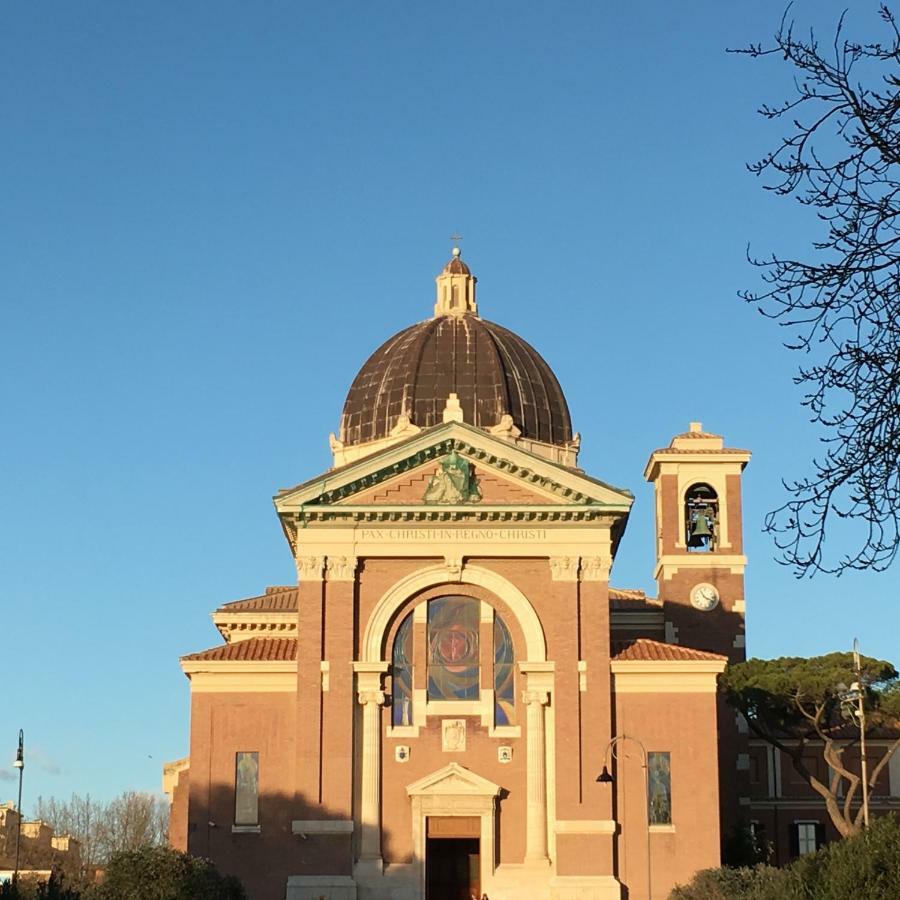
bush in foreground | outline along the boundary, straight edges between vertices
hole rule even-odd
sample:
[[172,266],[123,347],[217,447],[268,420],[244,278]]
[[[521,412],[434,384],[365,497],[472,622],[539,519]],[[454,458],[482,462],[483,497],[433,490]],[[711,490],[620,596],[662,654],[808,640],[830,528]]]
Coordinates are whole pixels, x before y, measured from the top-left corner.
[[112,856],[102,882],[82,890],[66,887],[58,877],[52,876],[47,883],[34,882],[25,877],[15,883],[0,884],[0,900],[246,900],[246,895],[239,881],[231,876],[222,876],[208,860],[190,856],[181,852],[157,846],[149,846],[138,850],[118,852]]
[[879,818],[861,834],[831,843],[815,854],[803,857],[781,870],[764,865],[732,869],[726,867],[700,871],[689,885],[675,887],[669,900],[846,900],[852,896],[869,900],[897,900],[900,896],[900,821],[892,815]]
[[86,893],[86,900],[246,900],[246,895],[239,881],[235,877],[221,875],[210,861],[166,848],[158,847],[147,847],[140,850],[122,852],[112,855],[103,882]]

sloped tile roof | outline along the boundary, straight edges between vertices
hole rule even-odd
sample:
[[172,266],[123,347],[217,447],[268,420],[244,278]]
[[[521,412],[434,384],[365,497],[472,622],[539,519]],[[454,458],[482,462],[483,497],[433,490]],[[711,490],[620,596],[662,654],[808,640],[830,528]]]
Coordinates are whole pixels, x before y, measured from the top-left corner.
[[726,660],[725,656],[684,646],[666,643],[645,638],[640,638],[631,642],[618,644],[614,648],[613,659],[617,661],[715,661]]
[[287,612],[296,611],[298,607],[298,586],[273,586],[267,588],[265,594],[224,604],[218,608],[216,612]]
[[297,638],[251,638],[244,640],[226,644],[181,657],[182,661],[261,661],[272,662],[295,661],[297,654]]
[[609,588],[610,609],[618,611],[660,611],[663,603],[656,598],[648,597],[643,590],[633,589]]

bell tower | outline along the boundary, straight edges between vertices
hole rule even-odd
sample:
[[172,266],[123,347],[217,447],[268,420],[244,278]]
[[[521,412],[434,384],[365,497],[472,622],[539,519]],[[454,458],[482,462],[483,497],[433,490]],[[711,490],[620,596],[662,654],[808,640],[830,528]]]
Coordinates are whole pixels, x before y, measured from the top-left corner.
[[[742,532],[741,477],[750,457],[749,451],[726,447],[722,436],[704,432],[700,422],[691,422],[687,432],[675,436],[668,447],[653,452],[644,471],[645,479],[654,485],[656,517],[656,564],[654,574],[663,606],[667,642],[718,653],[737,663],[746,659],[744,573],[746,565]],[[749,761],[746,724],[719,696],[717,714],[719,742],[720,834],[724,840],[744,821],[749,797]]]
[[688,432],[674,436],[669,446],[652,452],[643,475],[654,485],[656,516],[656,563],[654,576],[658,584],[658,595],[664,606],[668,641],[727,655],[732,662],[744,659],[744,573],[747,562],[743,552],[741,497],[741,473],[751,457],[748,451],[725,447],[723,437],[703,431],[700,422],[692,422]]

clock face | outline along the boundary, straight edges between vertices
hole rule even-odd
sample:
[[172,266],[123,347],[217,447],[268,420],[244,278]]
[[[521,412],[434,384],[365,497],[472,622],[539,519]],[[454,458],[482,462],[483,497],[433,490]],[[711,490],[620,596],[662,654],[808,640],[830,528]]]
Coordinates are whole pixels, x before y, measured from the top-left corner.
[[690,595],[690,599],[693,606],[697,609],[703,611],[710,611],[718,605],[720,599],[718,591],[713,585],[706,583],[700,583],[693,588]]

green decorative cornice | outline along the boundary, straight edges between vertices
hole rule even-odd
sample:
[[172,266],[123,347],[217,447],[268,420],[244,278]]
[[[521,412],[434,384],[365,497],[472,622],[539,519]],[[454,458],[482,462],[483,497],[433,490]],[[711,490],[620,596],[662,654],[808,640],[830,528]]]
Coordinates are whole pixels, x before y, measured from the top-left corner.
[[443,458],[456,451],[473,461],[480,462],[548,491],[567,501],[578,504],[604,506],[608,505],[576,490],[562,486],[552,479],[458,438],[448,438],[391,464],[332,489],[323,490],[318,497],[306,502],[305,507],[334,504],[430,462]]

